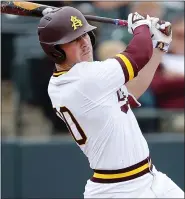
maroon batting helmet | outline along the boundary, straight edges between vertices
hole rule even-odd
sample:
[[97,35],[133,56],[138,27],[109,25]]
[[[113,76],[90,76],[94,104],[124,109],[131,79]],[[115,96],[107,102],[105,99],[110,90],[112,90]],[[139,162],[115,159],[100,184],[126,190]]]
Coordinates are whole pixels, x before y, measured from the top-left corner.
[[70,42],[76,39],[86,33],[88,33],[91,39],[92,45],[96,44],[95,43],[95,34],[91,31],[97,28],[97,27],[90,25],[87,21],[82,13],[78,10],[72,7],[67,6],[63,6],[65,7],[55,9],[41,18],[38,28],[39,41],[44,51],[54,62],[58,64],[62,63],[66,58],[65,52],[60,48],[59,47],[60,44],[65,44]]

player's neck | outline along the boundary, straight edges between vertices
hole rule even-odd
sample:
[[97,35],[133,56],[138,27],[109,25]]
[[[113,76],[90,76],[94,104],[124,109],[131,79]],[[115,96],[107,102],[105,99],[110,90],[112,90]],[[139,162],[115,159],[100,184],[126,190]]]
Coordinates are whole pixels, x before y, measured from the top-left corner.
[[68,64],[64,63],[62,64],[55,64],[57,71],[68,71],[72,68],[73,64]]

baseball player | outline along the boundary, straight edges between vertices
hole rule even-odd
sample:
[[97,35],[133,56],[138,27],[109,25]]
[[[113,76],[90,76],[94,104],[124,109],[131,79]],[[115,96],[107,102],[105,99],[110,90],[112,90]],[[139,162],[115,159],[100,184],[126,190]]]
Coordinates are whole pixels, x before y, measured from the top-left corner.
[[93,61],[93,49],[92,47],[95,43],[95,36],[93,32],[96,28],[88,23],[82,13],[75,8],[66,6],[55,10],[44,16],[40,21],[38,28],[39,41],[45,53],[55,62],[56,68],[49,82],[48,91],[55,112],[66,124],[75,141],[89,160],[90,166],[94,171],[94,175],[87,182],[84,194],[85,198],[164,198],[176,197],[177,198],[183,198],[184,192],[168,177],[164,174],[158,171],[152,163],[147,143],[139,127],[131,108],[141,106],[137,100],[147,89],[160,62],[163,54],[167,51],[172,39],[172,35],[167,36],[160,32],[159,28],[163,29],[171,23],[166,22],[161,25],[158,24],[159,18],[145,18],[137,13],[131,13],[128,17],[128,32],[133,34],[133,38],[130,42],[126,49],[113,57],[103,61]]

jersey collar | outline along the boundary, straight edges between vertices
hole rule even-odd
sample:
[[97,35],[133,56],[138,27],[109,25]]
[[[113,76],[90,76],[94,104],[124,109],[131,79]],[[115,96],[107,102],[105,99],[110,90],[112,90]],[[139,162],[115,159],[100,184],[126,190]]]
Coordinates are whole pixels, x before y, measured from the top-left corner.
[[57,71],[56,67],[53,72],[53,76],[56,77],[57,77],[64,74],[68,72],[69,71],[65,70]]

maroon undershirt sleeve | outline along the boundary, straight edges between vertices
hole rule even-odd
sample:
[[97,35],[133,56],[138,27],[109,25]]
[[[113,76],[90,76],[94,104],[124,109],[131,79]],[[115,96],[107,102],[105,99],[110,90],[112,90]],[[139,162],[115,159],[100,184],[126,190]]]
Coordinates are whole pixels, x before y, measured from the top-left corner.
[[[122,52],[119,54],[122,54],[126,56],[128,58],[132,65],[134,73],[134,77],[137,76],[138,72],[146,65],[151,58],[153,52],[153,48],[152,41],[149,28],[147,25],[141,25],[134,30],[134,34],[133,38],[130,42],[126,49]],[[125,64],[120,58],[115,56],[114,58],[118,60],[118,61],[122,67],[124,73],[126,77],[128,76],[128,72],[127,72]],[[126,78],[126,83],[128,80],[128,78]]]
[[130,42],[126,49],[123,53],[126,56],[134,63],[131,63],[137,66],[139,72],[146,64],[147,64],[151,57],[153,52],[153,48],[152,41],[150,33],[149,28],[147,25],[143,25],[138,27],[134,30],[134,36],[132,40]]

